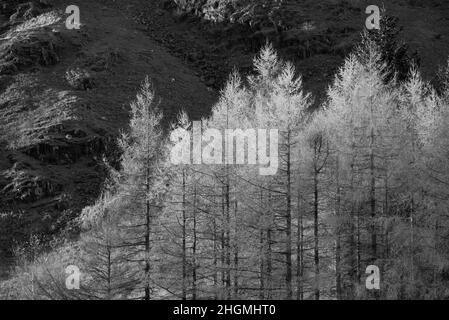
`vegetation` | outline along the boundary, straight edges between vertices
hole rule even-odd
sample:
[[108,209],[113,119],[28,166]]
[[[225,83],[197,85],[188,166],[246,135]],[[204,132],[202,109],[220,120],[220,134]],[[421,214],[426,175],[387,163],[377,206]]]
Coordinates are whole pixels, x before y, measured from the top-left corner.
[[[261,176],[253,165],[171,165],[168,154],[182,142],[167,140],[161,126],[162,116],[156,103],[150,80],[146,80],[131,107],[130,130],[119,139],[122,152],[120,171],[110,170],[110,181],[96,205],[85,209],[80,219],[83,230],[79,241],[56,244],[51,252],[31,257],[21,264],[14,277],[1,287],[4,296],[26,298],[119,299],[155,299],[168,298],[191,299],[441,299],[448,298],[448,249],[449,164],[446,154],[449,139],[447,87],[440,93],[423,80],[415,68],[408,69],[407,77],[398,82],[398,72],[381,51],[376,40],[366,39],[354,54],[349,55],[335,77],[322,108],[311,114],[308,110],[313,98],[304,90],[301,77],[290,63],[282,61],[270,45],[263,48],[254,62],[255,74],[244,80],[237,72],[232,74],[210,116],[202,119],[203,129],[270,128],[279,130],[279,169],[274,176]],[[64,285],[65,264],[76,264],[82,271],[82,289],[69,292]],[[378,265],[382,274],[381,290],[375,293],[365,290],[365,270],[368,265]],[[192,123],[183,112],[171,130],[192,130]]]

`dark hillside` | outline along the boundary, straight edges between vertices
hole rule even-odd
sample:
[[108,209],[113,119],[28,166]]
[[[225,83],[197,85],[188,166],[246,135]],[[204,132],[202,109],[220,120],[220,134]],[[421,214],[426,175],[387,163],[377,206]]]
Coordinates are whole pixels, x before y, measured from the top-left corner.
[[336,69],[340,66],[344,58],[360,40],[360,34],[365,27],[366,7],[373,4],[385,9],[388,16],[398,17],[398,25],[401,29],[400,40],[405,42],[421,57],[423,74],[429,78],[433,76],[440,65],[444,65],[449,51],[449,2],[442,0],[424,1],[410,0],[375,1],[357,0],[266,0],[262,1],[242,0],[235,1],[221,0],[183,0],[147,1],[143,6],[141,1],[131,0],[126,5],[117,3],[120,8],[134,14],[139,22],[147,26],[148,34],[170,49],[171,53],[181,58],[201,74],[205,82],[217,88],[221,87],[232,69],[236,67],[244,72],[250,71],[253,57],[267,40],[272,42],[283,58],[294,61],[304,77],[307,87],[319,95],[327,86]]
[[51,1],[51,5],[41,5],[37,2],[29,2],[18,7],[11,1],[2,8],[0,44],[0,131],[1,148],[0,157],[0,249],[3,253],[11,248],[13,241],[20,241],[32,234],[52,234],[59,231],[89,203],[98,195],[103,179],[102,156],[113,162],[118,159],[115,142],[120,129],[125,129],[128,118],[129,104],[147,74],[152,79],[160,100],[160,105],[169,119],[182,107],[197,116],[207,110],[214,100],[213,94],[195,75],[191,70],[140,31],[138,26],[117,11],[91,1],[80,1],[82,24],[81,30],[66,30],[64,13],[67,1]]

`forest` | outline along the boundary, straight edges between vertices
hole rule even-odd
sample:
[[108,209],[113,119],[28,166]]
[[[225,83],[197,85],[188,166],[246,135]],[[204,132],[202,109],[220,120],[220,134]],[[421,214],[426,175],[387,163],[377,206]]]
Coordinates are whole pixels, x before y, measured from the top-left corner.
[[[148,76],[143,82],[131,106],[129,126],[116,141],[122,154],[118,166],[104,162],[108,177],[96,203],[85,208],[76,222],[81,231],[77,239],[58,237],[45,245],[37,236],[15,250],[17,261],[10,279],[0,283],[0,297],[6,299],[90,299],[95,300],[128,299],[160,300],[165,299],[199,300],[206,299],[340,300],[385,299],[448,299],[449,293],[449,64],[441,69],[433,82],[422,79],[418,62],[402,45],[389,41],[392,37],[366,31],[358,45],[339,68],[323,97],[314,96],[304,88],[302,77],[293,64],[282,59],[268,42],[254,59],[252,72],[247,76],[233,71],[210,113],[201,119],[201,130],[270,129],[279,131],[277,172],[272,175],[260,175],[259,166],[243,164],[194,164],[187,158],[184,164],[172,164],[170,155],[180,142],[171,138],[176,130],[191,133],[193,120],[183,111],[168,127],[163,120],[163,105]],[[380,290],[366,290],[367,266],[377,266],[380,271]],[[79,289],[67,286],[66,266],[75,266],[81,272]]]

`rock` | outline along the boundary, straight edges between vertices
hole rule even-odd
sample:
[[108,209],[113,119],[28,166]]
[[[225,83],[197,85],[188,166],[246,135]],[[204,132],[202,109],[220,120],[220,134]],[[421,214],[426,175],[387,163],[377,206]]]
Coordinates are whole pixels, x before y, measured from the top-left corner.
[[66,79],[68,83],[69,83],[71,87],[77,90],[89,90],[93,89],[96,85],[93,77],[88,71],[80,68],[73,68],[75,69],[71,69],[67,70],[66,75]]

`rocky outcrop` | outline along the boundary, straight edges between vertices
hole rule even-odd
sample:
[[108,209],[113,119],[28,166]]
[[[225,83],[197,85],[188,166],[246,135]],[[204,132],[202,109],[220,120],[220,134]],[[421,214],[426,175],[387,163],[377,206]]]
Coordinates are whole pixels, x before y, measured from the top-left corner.
[[170,9],[174,8],[181,12],[185,12],[194,14],[209,21],[221,23],[226,22],[248,24],[252,26],[261,25],[270,25],[279,23],[280,11],[283,0],[262,0],[258,1],[250,0],[240,0],[236,1],[224,0],[169,0],[175,5],[169,5],[169,1],[164,1],[164,7]]
[[43,31],[34,32],[23,37],[19,35],[14,36],[2,44],[0,44],[0,75],[13,74],[33,66],[38,65],[46,66],[56,64],[59,60],[60,40],[57,35],[48,30]]
[[[37,65],[46,66],[56,64],[60,59],[60,53],[63,41],[59,33],[53,26],[61,20],[61,17],[54,13],[45,13],[34,16],[37,11],[30,9],[24,12],[19,10],[11,16],[11,19],[23,22],[9,26],[9,30],[1,35],[0,44],[0,75],[10,74],[14,74],[18,72]],[[25,20],[27,16],[31,16],[30,20]],[[22,5],[28,5],[28,3]]]
[[12,168],[4,175],[10,181],[1,191],[4,196],[9,197],[13,201],[20,201],[24,203],[28,203],[37,201],[41,199],[54,196],[63,190],[63,186],[55,180],[45,177],[32,175],[29,171],[29,166],[22,162],[15,162]]

